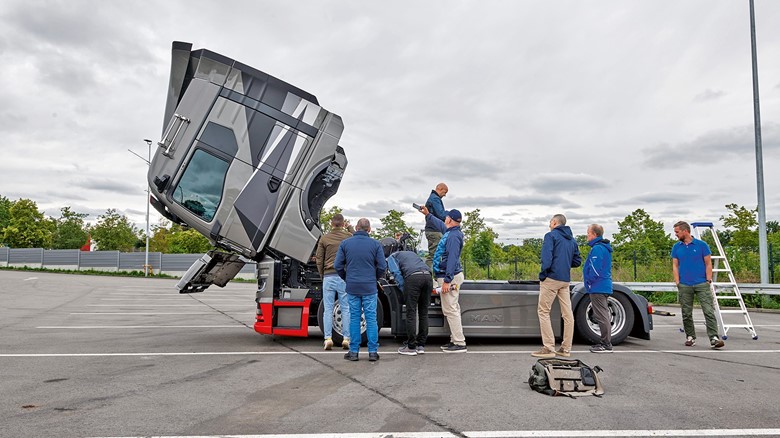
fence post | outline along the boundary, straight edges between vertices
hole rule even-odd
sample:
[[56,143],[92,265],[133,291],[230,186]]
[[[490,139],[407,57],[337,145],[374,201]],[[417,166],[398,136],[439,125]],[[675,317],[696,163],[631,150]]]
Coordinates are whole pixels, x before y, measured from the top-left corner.
[[518,280],[518,269],[517,264],[518,260],[516,256],[514,259],[514,279],[517,280]]
[[769,243],[768,247],[769,261],[770,279],[770,283],[774,283],[775,281],[774,270],[775,272],[775,266],[773,252],[773,247],[772,243]]
[[491,263],[489,258],[487,261],[487,279],[490,280],[490,267]]
[[633,252],[633,268],[634,280],[636,283],[637,279],[637,253],[635,249]]

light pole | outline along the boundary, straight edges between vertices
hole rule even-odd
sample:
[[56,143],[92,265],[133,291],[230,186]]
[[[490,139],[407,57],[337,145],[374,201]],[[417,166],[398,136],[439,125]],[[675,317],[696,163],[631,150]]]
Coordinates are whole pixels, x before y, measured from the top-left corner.
[[757,203],[759,242],[760,270],[760,280],[762,284],[767,284],[769,280],[768,269],[766,220],[765,209],[764,184],[761,130],[759,98],[759,92],[755,27],[754,0],[749,1],[752,66],[754,109],[755,146],[756,160],[757,190]]
[[[150,226],[149,222],[150,206],[150,188],[147,181],[146,198],[146,237],[145,260],[145,277],[148,277],[149,265],[149,238]],[[151,148],[152,140],[148,139],[144,139],[148,146],[148,158],[147,162],[150,167],[151,161]]]

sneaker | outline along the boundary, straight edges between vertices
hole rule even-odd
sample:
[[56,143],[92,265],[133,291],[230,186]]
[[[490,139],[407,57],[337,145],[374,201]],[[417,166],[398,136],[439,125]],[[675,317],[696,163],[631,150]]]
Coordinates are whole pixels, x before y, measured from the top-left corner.
[[416,348],[411,348],[407,346],[402,346],[402,347],[398,349],[398,353],[402,355],[412,356],[416,356],[418,354]]
[[342,342],[342,349],[345,350],[349,350],[350,343],[350,339],[348,338],[344,338]]
[[331,338],[325,338],[324,343],[324,349],[327,350],[331,350],[333,346],[333,342]]
[[453,344],[442,350],[446,353],[463,353],[467,352],[467,348],[466,345],[461,345]]
[[696,340],[694,337],[690,336],[688,336],[686,341],[685,342],[685,346],[691,347],[696,345]]
[[565,357],[570,357],[571,355],[570,351],[566,350],[564,350],[561,346],[561,348],[555,351],[555,355]]
[[357,361],[359,360],[358,353],[356,352],[348,352],[344,354],[344,359],[352,361]]
[[595,345],[590,348],[590,352],[595,353],[612,353],[613,351],[612,346],[609,346],[601,344],[596,344],[598,345]]
[[379,356],[378,352],[369,352],[369,361],[373,362],[379,360]]
[[544,347],[543,346],[540,350],[532,353],[530,354],[534,357],[541,358],[553,358],[556,356],[555,352],[551,351]]
[[724,347],[725,343],[719,337],[715,336],[713,336],[711,340],[711,348],[714,349],[718,349]]
[[445,350],[451,347],[456,344],[449,342],[439,347],[443,350]]
[[425,347],[422,345],[418,345],[416,348],[417,355],[418,354],[424,354],[425,352]]

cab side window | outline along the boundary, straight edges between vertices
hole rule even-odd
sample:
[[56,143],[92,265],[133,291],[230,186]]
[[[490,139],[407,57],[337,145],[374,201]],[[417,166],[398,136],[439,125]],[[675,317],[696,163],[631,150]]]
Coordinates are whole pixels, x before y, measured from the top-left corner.
[[174,192],[173,200],[206,222],[210,222],[214,217],[221,200],[225,177],[229,166],[228,162],[201,149],[196,149],[183,174]]

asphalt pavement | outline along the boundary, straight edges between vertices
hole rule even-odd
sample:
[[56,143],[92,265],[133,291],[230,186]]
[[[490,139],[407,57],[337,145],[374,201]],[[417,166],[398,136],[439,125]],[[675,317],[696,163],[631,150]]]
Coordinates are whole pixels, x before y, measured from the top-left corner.
[[0,280],[0,437],[265,436],[295,434],[320,437],[555,436],[780,436],[780,314],[751,312],[760,339],[754,341],[745,330],[731,332],[723,350],[709,349],[700,312],[694,313],[701,344],[685,348],[678,308],[664,308],[677,316],[656,316],[651,341],[630,338],[611,354],[588,353],[589,344],[575,343],[572,356],[603,369],[604,396],[573,399],[546,396],[532,391],[526,382],[540,339],[468,339],[467,354],[443,354],[437,347],[448,339],[430,339],[426,354],[408,358],[395,353],[401,341],[382,332],[379,362],[369,362],[364,349],[358,362],[344,361],[342,350],[322,351],[320,330],[311,327],[309,339],[265,336],[254,333],[254,284],[234,283],[193,295],[179,295],[174,288],[175,280],[74,275],[2,270]]

